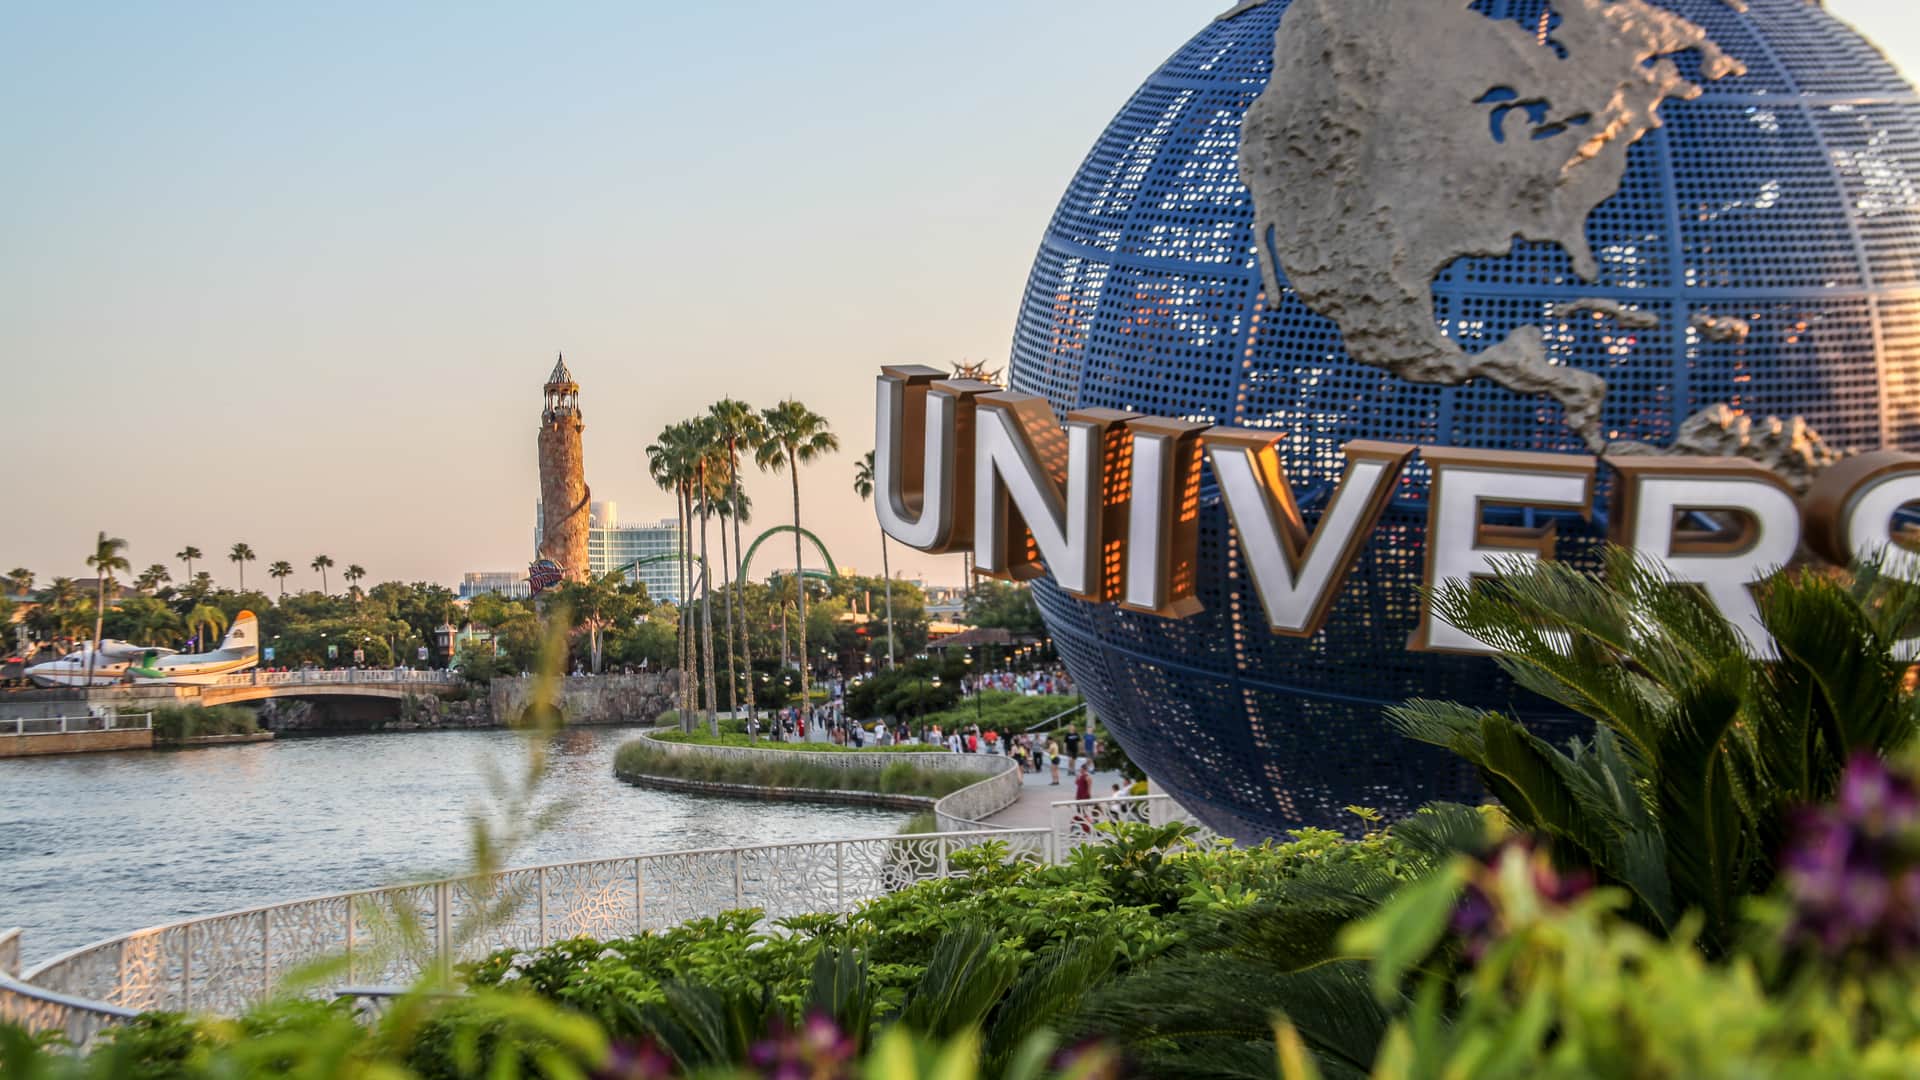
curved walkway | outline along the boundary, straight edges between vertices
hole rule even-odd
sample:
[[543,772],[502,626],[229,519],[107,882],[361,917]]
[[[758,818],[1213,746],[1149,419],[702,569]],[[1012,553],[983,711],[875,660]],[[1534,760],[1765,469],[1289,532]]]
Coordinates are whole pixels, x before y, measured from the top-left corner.
[[[1064,769],[1058,787],[1051,784],[1047,770],[1036,773],[1022,773],[1022,788],[1015,801],[987,818],[981,823],[992,827],[1017,829],[1053,827],[1051,803],[1074,799],[1074,785]],[[1119,772],[1094,772],[1091,796],[1101,798],[1111,795],[1115,784],[1125,784]]]

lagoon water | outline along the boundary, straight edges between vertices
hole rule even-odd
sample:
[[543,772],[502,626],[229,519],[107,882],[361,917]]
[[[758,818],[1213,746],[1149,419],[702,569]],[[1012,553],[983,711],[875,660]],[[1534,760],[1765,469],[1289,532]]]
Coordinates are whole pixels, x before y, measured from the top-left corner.
[[[517,776],[528,756],[521,736],[504,730],[291,737],[270,743],[176,751],[147,751],[0,761],[0,927],[21,926],[28,965],[103,937],[180,918],[460,871],[468,864],[470,822],[476,812],[498,811],[491,775]],[[891,810],[713,798],[641,789],[619,782],[612,774],[613,752],[639,729],[577,727],[551,738],[549,772],[537,800],[565,804],[558,821],[509,855],[512,866],[680,849],[879,835],[896,830],[906,816]]]

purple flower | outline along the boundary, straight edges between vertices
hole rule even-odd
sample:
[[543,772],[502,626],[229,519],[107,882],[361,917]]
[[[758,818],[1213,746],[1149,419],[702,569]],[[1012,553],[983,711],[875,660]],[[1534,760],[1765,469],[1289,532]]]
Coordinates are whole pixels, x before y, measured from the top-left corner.
[[749,1061],[768,1080],[837,1080],[850,1075],[850,1064],[856,1052],[854,1040],[840,1028],[832,1018],[823,1014],[813,1014],[796,1030],[787,1030],[784,1024],[776,1022],[769,1037],[754,1045],[749,1052]]
[[595,1080],[666,1080],[674,1075],[673,1061],[650,1040],[636,1042],[630,1041],[616,1042],[610,1049],[608,1060],[594,1074]]
[[1584,870],[1563,873],[1554,866],[1547,852],[1534,846],[1532,837],[1518,836],[1503,842],[1483,857],[1471,876],[1451,918],[1450,928],[1461,943],[1463,957],[1470,964],[1477,964],[1486,950],[1504,932],[1504,921],[1500,907],[1497,867],[1509,858],[1526,859],[1530,882],[1536,895],[1549,906],[1564,906],[1592,889],[1593,876]]
[[1817,946],[1832,957],[1853,953],[1883,959],[1901,957],[1920,947],[1920,838],[1920,794],[1909,777],[1894,772],[1873,755],[1858,755],[1850,761],[1833,804],[1801,811],[1795,818],[1792,838],[1782,856],[1785,891],[1795,910],[1789,936],[1802,943]]

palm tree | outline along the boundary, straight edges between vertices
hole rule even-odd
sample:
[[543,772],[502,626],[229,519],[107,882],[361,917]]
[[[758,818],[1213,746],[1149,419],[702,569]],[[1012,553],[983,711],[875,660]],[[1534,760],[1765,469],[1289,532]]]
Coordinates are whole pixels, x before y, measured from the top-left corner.
[[343,577],[349,585],[350,593],[357,597],[359,592],[356,582],[365,577],[367,572],[359,564],[350,564],[343,573]]
[[684,422],[668,425],[646,449],[650,476],[659,487],[674,492],[680,539],[678,567],[680,572],[679,591],[680,616],[677,628],[680,673],[680,718],[683,731],[691,731],[697,679],[693,675],[693,645],[690,639],[691,627],[686,615],[692,589],[692,566],[687,539],[691,531],[691,505],[689,497],[693,475],[692,437],[688,425]]
[[96,653],[99,649],[103,630],[106,586],[115,571],[131,572],[130,564],[123,554],[129,544],[123,538],[111,538],[102,530],[98,535],[94,553],[86,558],[86,564],[96,572],[96,607],[93,638],[93,647],[88,656],[87,685],[91,685]]
[[1761,620],[1782,653],[1777,663],[1750,660],[1737,633],[1702,594],[1681,587],[1625,550],[1609,551],[1604,578],[1558,563],[1514,564],[1482,587],[1441,589],[1433,600],[1439,615],[1499,651],[1499,663],[1521,685],[1595,721],[1595,736],[1557,749],[1506,714],[1418,699],[1388,711],[1393,722],[1410,737],[1444,747],[1474,764],[1515,825],[1543,839],[1560,866],[1583,868],[1628,894],[1631,916],[1659,934],[1672,933],[1689,911],[1700,913],[1699,942],[1712,954],[1730,945],[1743,902],[1772,888],[1785,826],[1795,807],[1831,800],[1851,755],[1885,755],[1907,744],[1920,728],[1920,701],[1904,689],[1909,664],[1897,658],[1899,642],[1920,610],[1920,589],[1883,579],[1872,566],[1855,570],[1852,584],[1810,570],[1778,576],[1759,595]]
[[711,617],[712,565],[708,558],[708,527],[714,506],[714,495],[721,447],[714,424],[705,416],[688,421],[695,476],[692,492],[697,499],[700,530],[699,560],[703,569],[701,581],[701,645],[704,680],[707,688],[704,711],[710,733],[717,737],[719,731],[717,719],[717,687],[714,668]]
[[328,585],[327,570],[335,565],[335,561],[328,555],[322,554],[315,556],[310,564],[310,568],[321,573],[323,580],[322,593],[328,592]]
[[[189,611],[185,619],[186,627],[190,637],[195,638],[201,648],[205,649],[225,632],[229,624],[228,618],[221,609],[212,605],[202,603],[197,605]],[[207,631],[205,637],[200,637],[200,632],[203,628]]]
[[802,544],[798,468],[838,449],[839,443],[825,419],[796,400],[789,399],[762,412],[765,431],[762,442],[756,449],[756,460],[761,468],[774,471],[789,470],[792,487],[796,591],[799,597],[797,610],[800,656],[802,703],[810,703],[810,656],[808,651],[805,579],[802,572]]
[[245,592],[244,569],[246,563],[255,560],[257,556],[253,549],[245,542],[233,544],[228,556],[229,560],[235,562],[239,573],[239,590]]
[[[708,488],[703,498],[720,518],[720,585],[723,595],[723,624],[729,682],[729,707],[731,712],[738,713],[739,671],[735,665],[733,591],[738,582],[733,572],[734,564],[729,550],[728,522],[750,514],[750,499],[723,474],[727,467],[726,458],[718,457],[711,466]],[[716,443],[716,454],[724,451],[723,445]],[[750,667],[745,669],[751,682]],[[740,606],[744,612],[744,597]]]
[[161,584],[171,580],[170,573],[166,566],[160,563],[149,565],[135,580],[137,590],[149,594],[157,593]]
[[285,580],[293,574],[294,569],[289,561],[279,560],[272,563],[269,568],[269,576],[277,580],[280,586],[279,593],[280,599],[284,601],[286,593]]
[[[754,449],[764,439],[764,424],[758,414],[746,403],[730,398],[724,398],[710,406],[709,415],[726,450],[729,491],[726,500],[733,531],[733,552],[736,559],[744,560],[745,549],[742,544],[740,527],[750,515],[750,507],[740,485],[740,461],[742,448]],[[749,717],[758,717],[745,595],[742,590],[739,608],[739,639],[743,670],[746,674],[746,695]],[[728,591],[728,630],[730,663],[732,654],[732,592]],[[741,587],[745,584],[745,567],[743,561],[734,576]]]
[[25,596],[31,593],[35,578],[35,574],[30,570],[23,567],[16,567],[6,575],[6,582],[11,593],[18,596]]
[[186,580],[190,581],[194,578],[193,561],[197,559],[203,558],[203,552],[197,546],[189,545],[176,553],[175,558],[184,562],[186,570]]
[[[890,671],[895,665],[895,638],[892,587],[887,542],[888,538],[885,529],[880,529],[881,549],[883,564],[883,579],[886,583],[885,592],[887,627],[887,658]],[[865,502],[872,497],[874,490],[874,451],[868,451],[857,465],[854,486],[856,492]]]

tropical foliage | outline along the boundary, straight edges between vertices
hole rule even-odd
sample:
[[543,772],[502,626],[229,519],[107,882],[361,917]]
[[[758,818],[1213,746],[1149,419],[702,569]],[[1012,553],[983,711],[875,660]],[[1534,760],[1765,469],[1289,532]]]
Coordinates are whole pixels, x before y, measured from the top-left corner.
[[1501,650],[1500,664],[1523,686],[1595,722],[1594,737],[1552,747],[1511,716],[1431,701],[1412,701],[1390,713],[1409,736],[1448,748],[1471,762],[1519,828],[1543,837],[1559,864],[1586,870],[1627,891],[1632,916],[1659,934],[1675,933],[1689,913],[1697,915],[1702,944],[1712,953],[1726,950],[1739,926],[1742,899],[1770,890],[1792,809],[1831,799],[1851,754],[1887,754],[1912,740],[1920,707],[1906,686],[1909,665],[1894,658],[1896,643],[1920,615],[1920,591],[1867,570],[1850,583],[1814,572],[1780,576],[1760,596],[1761,617],[1782,653],[1777,664],[1750,661],[1733,629],[1698,591],[1677,588],[1621,550],[1611,555],[1605,580],[1556,563],[1521,568],[1472,590],[1450,588],[1435,599],[1442,616]]

